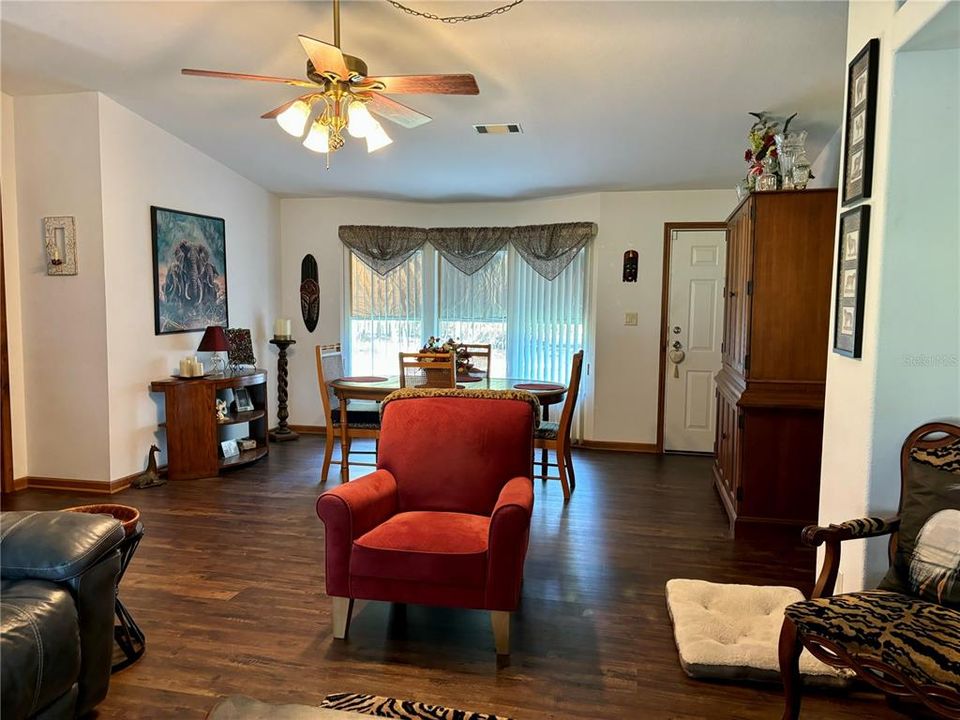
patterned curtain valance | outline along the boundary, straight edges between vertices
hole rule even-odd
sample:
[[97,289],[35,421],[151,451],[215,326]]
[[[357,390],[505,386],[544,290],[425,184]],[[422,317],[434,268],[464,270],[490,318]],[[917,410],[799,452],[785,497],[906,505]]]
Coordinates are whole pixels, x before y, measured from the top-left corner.
[[386,226],[364,226],[353,225],[339,227],[339,235],[341,242],[348,247],[365,263],[377,273],[383,276],[399,266],[420,249],[427,239],[427,230],[421,228]]
[[553,280],[565,269],[583,247],[597,235],[597,224],[590,222],[566,223],[509,227],[468,227],[426,228],[380,226],[340,226],[340,240],[381,276],[399,266],[426,242],[432,244],[445,259],[466,274],[471,275],[488,263],[496,253],[508,243],[512,243],[525,261],[547,280]]

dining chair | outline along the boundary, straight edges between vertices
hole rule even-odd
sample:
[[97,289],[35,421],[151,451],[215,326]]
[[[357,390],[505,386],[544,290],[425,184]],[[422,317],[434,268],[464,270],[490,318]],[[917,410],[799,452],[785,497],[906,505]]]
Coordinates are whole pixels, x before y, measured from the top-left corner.
[[399,353],[400,373],[400,388],[456,388],[456,368],[455,355],[451,353]]
[[[541,469],[540,480],[559,479],[563,490],[564,500],[568,501],[575,486],[575,474],[572,460],[570,430],[577,401],[582,370],[583,352],[582,349],[573,355],[570,379],[561,415],[558,422],[543,421],[535,432],[534,447],[543,450],[553,450],[557,463],[548,463],[545,452],[540,463]],[[548,476],[548,467],[557,467],[558,477]]]
[[[318,380],[325,420],[325,449],[320,481],[325,482],[333,457],[333,451],[336,440],[342,436],[340,400],[329,383],[344,377],[344,366],[340,343],[315,346]],[[377,440],[379,436],[379,407],[378,402],[355,400],[349,403],[347,414],[348,423],[346,440],[344,444],[346,448],[346,465],[375,466],[375,463],[357,462],[351,463],[349,459],[351,452],[358,455],[376,455],[376,451],[351,451],[352,440],[356,438],[370,438]]]
[[488,377],[490,373],[490,369],[492,353],[492,344],[464,344],[462,346],[469,355],[470,362],[476,370],[483,372]]

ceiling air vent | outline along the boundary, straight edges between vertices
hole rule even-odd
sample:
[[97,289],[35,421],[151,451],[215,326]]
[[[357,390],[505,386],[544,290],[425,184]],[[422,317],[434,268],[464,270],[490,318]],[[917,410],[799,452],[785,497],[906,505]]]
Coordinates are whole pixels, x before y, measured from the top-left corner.
[[473,126],[478,134],[518,134],[523,132],[519,123],[504,123],[500,124],[479,124]]

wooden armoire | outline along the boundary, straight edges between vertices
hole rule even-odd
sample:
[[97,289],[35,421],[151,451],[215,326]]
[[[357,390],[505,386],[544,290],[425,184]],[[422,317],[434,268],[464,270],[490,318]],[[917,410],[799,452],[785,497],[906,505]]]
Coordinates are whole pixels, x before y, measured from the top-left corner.
[[728,219],[728,235],[724,333],[721,370],[717,375],[717,413],[714,473],[715,484],[729,516],[734,537],[762,538],[776,536],[799,538],[799,529],[816,521],[818,513],[825,377],[827,363],[836,208],[836,189],[754,193],[744,198]]

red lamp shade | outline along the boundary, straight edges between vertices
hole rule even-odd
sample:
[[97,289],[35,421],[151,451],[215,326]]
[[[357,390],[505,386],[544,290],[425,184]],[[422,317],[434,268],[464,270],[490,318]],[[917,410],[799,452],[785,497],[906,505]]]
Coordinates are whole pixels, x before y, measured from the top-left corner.
[[220,352],[229,350],[229,345],[223,327],[219,326],[208,326],[205,331],[202,339],[197,349],[198,351],[207,352]]

